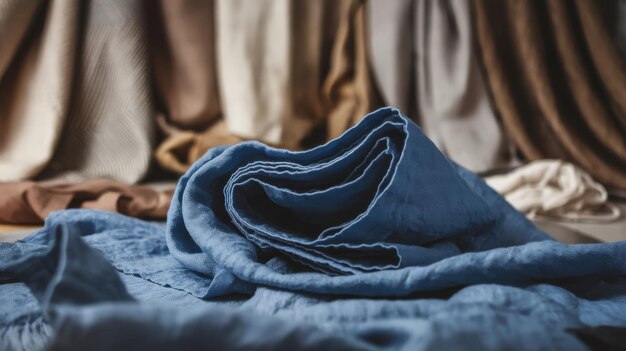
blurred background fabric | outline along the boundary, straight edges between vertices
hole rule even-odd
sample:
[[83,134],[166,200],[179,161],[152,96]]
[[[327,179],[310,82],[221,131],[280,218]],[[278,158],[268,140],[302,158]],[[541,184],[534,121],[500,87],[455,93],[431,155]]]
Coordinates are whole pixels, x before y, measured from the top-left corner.
[[[111,1],[41,1],[23,22],[28,25],[18,49],[1,53],[3,58],[11,55],[13,60],[3,75],[0,90],[2,145],[0,149],[0,178],[4,181],[32,178],[80,180],[104,177],[131,183],[141,180],[147,172],[155,139],[151,89],[147,51],[147,35],[142,0],[115,0]],[[36,1],[20,1],[22,8]],[[13,31],[8,27],[4,36]],[[14,12],[22,12],[17,6]]]
[[[296,150],[312,148],[342,134],[370,111],[386,105],[395,106],[411,117],[450,159],[476,172],[505,171],[537,159],[558,159],[574,164],[615,194],[626,191],[626,0],[559,0],[537,1],[501,0],[330,0],[308,1],[286,0],[110,0],[0,0],[0,183],[8,191],[0,193],[0,210],[10,214],[0,220],[8,223],[40,222],[48,210],[22,217],[13,208],[43,209],[93,206],[140,216],[146,211],[121,210],[118,199],[154,197],[168,200],[171,194],[157,186],[152,193],[134,192],[136,183],[173,182],[211,147],[256,139],[273,146]],[[166,212],[147,210],[153,218],[163,218]],[[24,195],[36,193],[65,194],[61,197]],[[104,196],[115,201],[95,201]]]
[[490,103],[488,93],[479,70],[474,41],[471,13],[471,3],[466,1],[430,0],[393,1],[371,0],[370,5],[370,16],[369,29],[374,71],[387,103],[396,106],[414,118],[438,147],[454,160],[475,171],[483,171],[498,167],[511,166],[514,162],[512,148],[503,132],[495,112]]
[[603,13],[618,2],[585,0],[567,1],[508,1],[474,0],[478,42],[495,107],[499,112],[506,130],[526,159],[561,158],[577,164],[606,185],[624,189],[626,185],[626,68],[613,34],[609,30]]

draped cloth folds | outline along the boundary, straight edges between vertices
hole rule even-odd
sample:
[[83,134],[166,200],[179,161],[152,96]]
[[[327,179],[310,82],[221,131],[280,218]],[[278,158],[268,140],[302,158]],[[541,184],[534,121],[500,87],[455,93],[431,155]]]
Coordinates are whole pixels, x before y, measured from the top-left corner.
[[48,3],[32,1],[16,1],[2,0],[0,4],[0,65],[0,181],[10,181],[23,179],[37,175],[51,159],[63,127],[69,107],[73,70],[76,60],[75,54],[79,21],[79,1],[53,1]]
[[12,183],[0,183],[0,223],[27,224],[42,224],[51,212],[72,208],[85,208],[105,210],[116,212],[129,216],[153,219],[164,219],[168,210],[174,187],[158,187],[131,185],[115,181],[98,179],[81,182],[49,181],[38,182],[28,181]]
[[153,73],[158,112],[157,123],[166,136],[156,149],[154,155],[157,162],[164,168],[177,173],[183,173],[193,161],[208,149],[215,146],[240,141],[224,126],[218,83],[216,60],[215,1],[182,0],[184,1],[159,1],[158,6],[148,7],[150,33],[150,53],[153,63]]
[[0,34],[2,38],[0,68],[0,181],[14,181],[37,177],[41,179],[60,178],[77,181],[92,178],[104,177],[132,183],[140,180],[148,170],[153,140],[153,124],[151,94],[146,46],[146,32],[142,0],[122,1],[59,0],[43,2],[2,0],[0,4]]
[[[216,0],[212,3],[181,2],[173,4],[163,2],[161,14],[165,30],[165,45],[156,44],[153,53],[157,65],[156,82],[164,115],[162,128],[169,137],[156,149],[156,160],[165,168],[181,174],[210,147],[247,139],[255,139],[290,149],[298,149],[336,137],[360,119],[368,111],[381,104],[371,79],[365,39],[365,1],[355,0],[301,2],[290,0],[249,2]],[[183,97],[191,107],[186,111],[183,107]],[[195,87],[196,94],[184,91]],[[194,69],[200,61],[205,67]],[[175,49],[185,53],[177,56]]]
[[153,46],[151,53],[156,92],[168,121],[173,126],[194,130],[203,129],[211,122],[220,116],[221,111],[217,83],[215,48],[215,18],[213,1],[186,0],[182,1],[170,1],[160,0],[157,6],[148,8],[152,34],[150,38]]
[[543,158],[561,158],[580,166],[605,185],[622,189],[626,188],[626,67],[601,15],[599,2],[585,0],[569,1],[554,0],[544,2],[475,0],[474,4],[477,40],[493,101],[501,116],[505,128],[524,156],[531,160]]
[[419,123],[426,133],[450,158],[475,171],[481,171],[510,165],[512,161],[509,141],[504,134],[492,105],[479,68],[475,47],[470,4],[464,1],[401,0],[397,1],[371,0],[368,14],[370,30],[368,34],[371,45],[371,54],[375,79],[387,104],[397,106]]
[[509,166],[512,161],[509,142],[504,133],[489,99],[489,95],[479,68],[475,52],[472,26],[471,5],[466,1],[441,1],[423,0],[416,3],[417,93],[419,116],[422,127],[439,148],[451,158],[475,171],[484,171],[492,168]]

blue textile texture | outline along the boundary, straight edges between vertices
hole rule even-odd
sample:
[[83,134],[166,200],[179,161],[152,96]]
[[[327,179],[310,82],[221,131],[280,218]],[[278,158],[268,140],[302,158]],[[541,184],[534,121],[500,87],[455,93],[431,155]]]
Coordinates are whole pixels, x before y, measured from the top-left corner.
[[209,150],[179,181],[165,225],[94,210],[70,210],[52,213],[41,230],[18,242],[0,244],[0,350],[113,350],[190,350],[207,348],[223,350],[429,350],[434,349],[519,350],[553,349],[585,350],[589,347],[568,330],[601,326],[626,327],[626,243],[564,245],[549,238],[474,174],[447,160],[419,128],[395,109],[384,108],[370,114],[337,139],[309,151],[291,152],[252,142]]

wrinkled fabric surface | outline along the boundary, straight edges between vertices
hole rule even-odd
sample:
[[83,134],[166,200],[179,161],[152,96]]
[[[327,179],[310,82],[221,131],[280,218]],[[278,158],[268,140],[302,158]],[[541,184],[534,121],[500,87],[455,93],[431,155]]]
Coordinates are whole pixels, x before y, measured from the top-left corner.
[[[152,349],[200,349],[212,344],[221,349],[335,349],[340,350],[513,349],[588,349],[569,329],[603,326],[626,327],[626,243],[564,245],[551,240],[474,174],[448,161],[412,122],[393,109],[382,109],[371,114],[339,138],[307,152],[288,152],[252,142],[211,150],[187,172],[178,185],[166,226],[94,210],[71,210],[52,213],[41,230],[16,244],[0,244],[0,347],[37,349],[48,343],[52,349]],[[268,212],[266,208],[289,210],[289,216]]]
[[72,208],[85,208],[105,210],[122,213],[129,216],[152,219],[165,219],[174,190],[174,185],[153,186],[147,185],[131,185],[110,180],[99,179],[80,182],[50,181],[35,182],[31,181],[0,183],[0,223],[25,224],[41,224],[51,212]]
[[588,174],[572,164],[558,160],[538,160],[530,163],[505,174],[490,176],[485,179],[488,185],[503,195],[508,202],[512,204],[514,208],[531,216],[549,216],[563,219],[578,220],[612,221],[620,217],[620,208],[608,202],[608,195],[604,186],[598,183]]
[[[78,1],[54,2],[45,6],[43,1],[25,1],[5,0],[0,3],[0,29],[3,40],[0,44],[0,141],[0,181],[15,181],[35,176],[45,167],[53,155],[69,110],[71,90],[70,83],[74,76],[73,66],[77,64],[75,55],[79,22],[78,18],[79,6]],[[26,45],[25,40],[35,38]],[[38,145],[37,149],[31,146]]]

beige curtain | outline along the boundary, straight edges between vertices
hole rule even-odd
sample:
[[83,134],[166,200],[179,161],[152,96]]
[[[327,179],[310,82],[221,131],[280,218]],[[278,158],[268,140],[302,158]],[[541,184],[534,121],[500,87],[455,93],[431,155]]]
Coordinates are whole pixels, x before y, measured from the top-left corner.
[[38,1],[0,0],[0,91],[0,181],[14,181],[35,176],[47,165],[54,153],[70,108],[71,84],[73,80],[79,29],[80,2],[76,0],[58,1]]
[[87,0],[17,1],[0,0],[0,51],[0,181],[12,181],[36,177],[79,180],[97,177],[105,177],[133,183],[141,179],[148,170],[153,142],[153,109],[149,73],[149,61],[146,54],[146,30],[142,0],[91,1]]
[[[181,174],[210,147],[251,139],[257,139],[273,145],[294,149],[308,147],[337,136],[381,103],[372,80],[367,56],[365,2],[353,0],[298,1],[294,0],[262,1],[218,1],[214,3],[187,1],[172,3],[164,1],[161,7],[165,43],[158,40],[153,49],[156,65],[157,89],[165,116],[160,124],[169,137],[157,148],[156,157],[162,167]],[[187,105],[198,107],[192,111],[182,111],[183,96]]]

